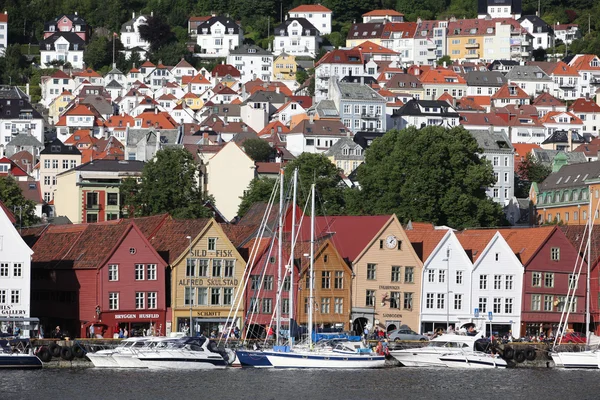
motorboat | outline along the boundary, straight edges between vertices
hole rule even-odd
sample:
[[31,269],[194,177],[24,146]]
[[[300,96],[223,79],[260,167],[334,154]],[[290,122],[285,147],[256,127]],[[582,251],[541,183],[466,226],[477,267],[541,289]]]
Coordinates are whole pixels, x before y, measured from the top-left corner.
[[166,347],[170,343],[176,341],[176,339],[164,337],[150,337],[145,340],[136,341],[132,346],[127,347],[113,354],[112,356],[119,368],[147,368],[147,365],[141,362],[137,356],[140,352],[151,351],[156,348]]
[[485,340],[481,332],[473,336],[458,334],[443,334],[430,340],[427,346],[418,348],[395,350],[390,351],[390,355],[404,366],[409,367],[448,367],[447,362],[440,359],[443,356],[448,357],[455,354],[464,358],[465,354],[480,352],[476,347],[476,343],[480,340]]
[[159,346],[143,351],[139,351],[136,356],[140,363],[145,367],[152,369],[211,369],[226,368],[234,359],[234,354],[226,350],[217,348],[217,344],[202,336],[200,337],[186,337],[174,340],[165,346]]
[[575,369],[600,369],[600,353],[596,350],[585,350],[587,351],[575,352],[556,352],[554,351],[550,353],[556,367],[560,368]]
[[94,365],[94,367],[101,368],[118,368],[120,367],[114,356],[116,354],[124,354],[130,357],[132,353],[131,349],[137,346],[142,347],[149,338],[143,337],[135,337],[133,338],[124,339],[117,347],[110,349],[105,349],[94,352],[87,353],[86,355]]
[[446,367],[453,368],[506,368],[508,363],[497,354],[491,354],[483,352],[473,351],[465,351],[461,353],[451,353],[445,354],[439,357],[439,360],[444,363]]
[[26,353],[12,347],[9,340],[0,340],[0,369],[37,369],[42,368],[42,361],[34,354],[30,351]]

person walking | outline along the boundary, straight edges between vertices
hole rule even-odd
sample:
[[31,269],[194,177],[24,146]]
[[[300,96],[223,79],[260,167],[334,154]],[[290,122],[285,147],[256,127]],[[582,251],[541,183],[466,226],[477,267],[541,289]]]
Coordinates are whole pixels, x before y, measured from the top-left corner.
[[95,331],[94,324],[92,323],[89,328],[89,338],[93,338],[95,337],[94,335]]

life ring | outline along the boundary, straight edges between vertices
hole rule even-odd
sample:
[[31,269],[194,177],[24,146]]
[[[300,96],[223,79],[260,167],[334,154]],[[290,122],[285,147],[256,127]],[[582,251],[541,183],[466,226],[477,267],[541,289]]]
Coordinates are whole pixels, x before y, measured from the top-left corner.
[[534,361],[536,358],[536,349],[531,347],[525,350],[525,358],[530,361]]
[[51,356],[56,358],[60,357],[61,353],[61,347],[57,344],[55,343],[51,343],[48,347],[49,353],[50,351]]
[[47,362],[51,361],[52,357],[52,356],[49,351],[46,347],[41,347],[37,352],[37,354],[36,354],[41,361],[43,362]]
[[73,352],[70,347],[63,347],[60,352],[60,354],[61,358],[67,361],[69,361],[73,360],[74,356]]
[[504,359],[509,360],[513,359],[515,352],[513,348],[509,346],[507,346],[506,348],[505,346],[503,353],[503,357]]
[[525,361],[526,359],[525,351],[519,350],[515,352],[514,359],[519,363],[521,363]]
[[78,345],[74,345],[72,348],[72,352],[74,356],[78,358],[82,358],[85,356],[85,352],[83,348],[82,347]]

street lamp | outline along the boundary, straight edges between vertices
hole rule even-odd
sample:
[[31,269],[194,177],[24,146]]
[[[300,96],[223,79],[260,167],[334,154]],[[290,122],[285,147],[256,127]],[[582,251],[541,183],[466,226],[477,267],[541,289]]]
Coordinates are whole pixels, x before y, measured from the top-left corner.
[[192,306],[193,297],[192,292],[193,288],[192,287],[192,281],[193,275],[191,266],[192,244],[192,236],[186,236],[189,242],[189,249],[187,261],[187,269],[188,267],[190,272],[189,285],[189,309],[190,313],[189,328],[190,336],[193,337],[193,322],[192,317],[193,319],[192,311],[193,313]]

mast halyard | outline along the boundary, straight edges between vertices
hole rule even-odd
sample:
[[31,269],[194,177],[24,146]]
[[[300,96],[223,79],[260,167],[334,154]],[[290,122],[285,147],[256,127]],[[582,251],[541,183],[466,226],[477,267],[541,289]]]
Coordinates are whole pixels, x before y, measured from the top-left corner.
[[296,212],[297,190],[297,183],[298,169],[296,168],[293,175],[293,189],[292,212],[291,238],[290,261],[290,283],[288,297],[289,295],[288,324],[288,329],[289,335],[288,340],[291,349],[293,347],[292,328],[292,322],[294,315],[294,255],[296,240],[295,234],[296,224]]
[[311,186],[311,229],[310,252],[309,286],[309,305],[308,309],[309,313],[308,327],[309,339],[308,338],[309,349],[312,349],[313,310],[314,306],[314,255],[315,233],[315,186],[314,182]]
[[[278,262],[277,287],[277,293],[281,294],[282,284],[281,273],[282,275],[282,251],[283,229],[283,213],[284,205],[283,203],[284,197],[283,193],[284,189],[284,170],[280,168],[279,211],[279,220],[278,243],[278,256],[277,254]],[[274,330],[276,334],[276,344],[279,345],[280,343],[281,311],[281,301],[278,300],[276,303],[277,304],[276,315],[276,326]]]

